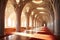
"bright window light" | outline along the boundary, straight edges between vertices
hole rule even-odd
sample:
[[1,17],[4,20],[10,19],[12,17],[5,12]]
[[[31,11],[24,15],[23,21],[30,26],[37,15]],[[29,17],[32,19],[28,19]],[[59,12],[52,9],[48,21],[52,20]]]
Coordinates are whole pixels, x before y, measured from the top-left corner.
[[34,12],[32,11],[31,15],[34,15]]
[[41,10],[45,9],[42,7],[37,7],[36,9]]
[[21,1],[20,0],[16,0],[17,4]]
[[8,26],[12,27],[10,26],[13,26],[11,24],[11,20],[12,19],[8,18]]
[[46,12],[38,12],[44,14]]
[[35,15],[35,19],[37,16],[38,15]]
[[42,3],[43,1],[42,0],[38,1],[33,0],[32,2],[38,4]]

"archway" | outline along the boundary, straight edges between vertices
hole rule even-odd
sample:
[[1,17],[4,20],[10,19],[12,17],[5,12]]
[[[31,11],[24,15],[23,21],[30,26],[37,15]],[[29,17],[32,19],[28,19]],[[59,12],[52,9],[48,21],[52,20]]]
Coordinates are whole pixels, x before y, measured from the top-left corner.
[[[16,25],[17,21],[16,18],[16,14],[14,10],[14,8],[10,1],[8,1],[6,6],[5,13],[5,28],[9,28],[10,26],[10,28],[15,27],[16,29]],[[11,11],[11,9],[12,9],[12,10]]]
[[[5,30],[4,30],[6,35],[10,33],[15,32],[16,31],[16,25],[17,25],[17,17],[16,17],[16,14],[13,6],[10,0],[8,0],[7,4],[6,4],[6,8],[5,8],[5,18],[4,21],[5,21],[5,26],[4,27]],[[8,40],[11,39],[11,37],[12,35],[5,37],[8,38]],[[7,40],[7,39],[6,40]]]
[[[28,7],[26,5],[29,4],[30,8],[29,12],[26,12],[26,14],[29,13],[30,16],[32,11],[35,9],[37,12],[35,12],[36,15],[39,12],[43,11],[46,12],[46,14],[44,14],[43,15],[41,14],[39,16],[41,15],[41,17],[40,18],[43,17],[42,19],[43,19],[44,21],[47,21],[48,20],[47,25],[49,29],[53,31],[54,30],[54,21],[53,20],[54,20],[54,10],[51,3],[50,3],[51,1],[50,0],[43,0],[43,3],[40,4],[37,4],[31,1],[31,2],[26,4],[24,7]],[[40,9],[42,9],[42,6],[45,10],[36,10],[37,7],[40,7]],[[44,15],[48,15],[48,16],[44,16]],[[50,21],[49,19],[51,19]],[[25,9],[23,8],[23,9]],[[46,17],[44,18],[44,17]],[[47,18],[45,19],[45,18]],[[46,20],[46,19],[48,19]],[[35,0],[36,1],[36,0]],[[50,5],[49,5],[50,4]],[[54,5],[53,5],[54,6]],[[32,7],[33,6],[33,7]],[[39,18],[38,18],[39,19]],[[50,27],[51,27],[51,28]]]
[[[55,21],[55,25],[56,24],[56,20],[57,18],[55,14],[54,14],[55,18],[54,17]],[[56,11],[55,9],[54,13],[55,12]]]

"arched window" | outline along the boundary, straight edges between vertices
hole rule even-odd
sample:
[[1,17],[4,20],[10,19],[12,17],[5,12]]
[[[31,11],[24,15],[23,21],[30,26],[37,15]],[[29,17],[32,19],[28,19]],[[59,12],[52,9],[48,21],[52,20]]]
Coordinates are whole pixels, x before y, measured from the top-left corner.
[[22,12],[21,19],[21,27],[26,27],[27,25],[27,20],[26,16],[24,12]]
[[5,11],[5,28],[11,28],[16,27],[16,22],[17,24],[16,18],[16,14],[14,10],[14,8],[11,2],[9,1],[11,0],[8,0]]
[[17,22],[16,21],[16,14],[14,12],[12,15],[11,13],[9,17],[8,18],[8,27],[16,27]]
[[27,15],[29,11],[29,7],[30,9],[29,4],[28,2],[24,7],[22,11],[21,18],[21,27],[27,27],[27,19],[28,15]]

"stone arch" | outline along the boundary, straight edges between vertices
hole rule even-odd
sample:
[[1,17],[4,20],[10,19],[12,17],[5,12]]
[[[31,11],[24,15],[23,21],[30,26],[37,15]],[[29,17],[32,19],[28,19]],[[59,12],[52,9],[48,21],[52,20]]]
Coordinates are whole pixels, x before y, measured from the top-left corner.
[[[14,8],[13,5],[11,3],[10,0],[8,0],[7,5],[6,5],[6,9],[5,9],[5,29],[7,27],[9,28],[9,25],[10,27],[13,27],[13,25],[15,25],[16,28],[16,22],[17,20],[16,20],[16,14],[14,10]],[[12,25],[12,24],[14,24]],[[12,20],[13,20],[13,21]],[[12,23],[13,22],[13,23]]]
[[[30,16],[29,12],[30,8],[30,3],[27,2],[24,6],[22,10],[21,17],[21,26],[23,26],[28,27],[26,26],[29,24],[31,27],[30,23],[28,23],[27,24],[27,20],[30,21],[31,21],[30,18],[29,14]],[[25,23],[24,26],[23,23],[24,23],[22,19],[24,18],[25,20],[24,19]]]

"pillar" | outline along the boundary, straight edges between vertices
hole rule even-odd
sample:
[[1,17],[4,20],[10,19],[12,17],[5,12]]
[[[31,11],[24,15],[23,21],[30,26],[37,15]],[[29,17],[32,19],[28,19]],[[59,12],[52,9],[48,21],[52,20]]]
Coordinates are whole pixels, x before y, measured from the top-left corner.
[[32,16],[32,28],[34,28],[34,18]]
[[38,22],[38,28],[39,26],[39,20]]
[[[21,24],[21,15],[23,7],[22,3],[20,4],[15,5],[14,9],[15,9],[17,20],[16,31],[16,32],[20,32]],[[21,36],[17,35],[16,38],[16,40],[21,40]],[[22,6],[19,6],[20,5]]]
[[35,20],[35,29],[36,27],[36,18]]
[[20,31],[21,23],[21,12],[17,13],[17,26],[16,29],[17,27],[16,31],[19,32]]
[[56,40],[60,40],[60,0],[55,0],[54,6],[55,8],[54,12],[55,16],[54,14],[55,19],[54,22],[54,27],[55,25],[54,29],[55,35],[59,38]]
[[[4,26],[5,14],[4,15],[5,11],[7,0],[0,0],[0,36],[3,36],[4,34]],[[4,40],[2,37],[0,40]]]
[[33,27],[35,27],[35,19],[34,17],[33,23]]
[[27,14],[27,31],[29,28],[29,16]]

